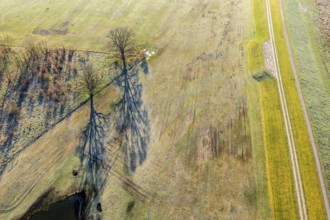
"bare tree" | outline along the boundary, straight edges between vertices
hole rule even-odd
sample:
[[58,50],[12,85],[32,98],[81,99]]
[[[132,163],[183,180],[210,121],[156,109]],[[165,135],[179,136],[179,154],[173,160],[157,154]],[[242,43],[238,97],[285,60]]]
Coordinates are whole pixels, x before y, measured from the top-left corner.
[[38,61],[39,59],[43,58],[44,54],[46,53],[47,47],[47,43],[42,41],[43,42],[35,42],[35,41],[31,39],[27,39],[25,43],[25,52],[26,56],[30,62]]
[[112,47],[119,53],[122,64],[122,70],[124,74],[127,73],[127,54],[128,54],[134,50],[134,45],[135,47],[134,40],[134,32],[128,28],[127,27],[123,27],[121,28],[117,28],[110,31],[108,37],[110,38]]
[[6,88],[1,102],[0,107],[3,107],[8,96],[9,92],[16,81],[18,76],[16,71],[12,70],[8,70],[4,72],[4,78],[5,88]]
[[149,142],[149,123],[148,114],[142,103],[142,85],[139,76],[140,69],[138,64],[143,60],[137,62],[131,63],[128,62],[128,57],[134,55],[135,46],[134,41],[134,32],[125,27],[123,28],[118,28],[111,30],[109,35],[113,49],[118,54],[121,61],[121,72],[115,79],[115,81],[122,91],[122,97],[116,105],[116,126],[118,133],[122,135],[123,139],[121,145],[121,149],[124,155],[125,163],[125,170],[126,174],[134,172],[137,166],[143,163],[147,155],[147,146]]
[[100,75],[96,72],[95,71],[93,66],[91,63],[87,63],[84,69],[82,76],[82,85],[88,93],[90,96],[94,96],[97,88],[98,88],[101,83],[101,79]]
[[0,83],[1,87],[5,88],[2,96],[0,102],[0,130],[1,130],[5,117],[5,113],[4,109],[7,99],[8,101],[9,95],[12,91],[14,86],[14,84],[17,80],[17,72],[14,67],[15,63],[13,62],[14,58],[14,54],[12,51],[11,47],[7,45],[0,45],[1,49],[0,53],[2,54],[0,64],[0,72],[1,76],[0,78],[1,82]]
[[1,86],[3,79],[5,73],[9,67],[10,63],[11,53],[12,55],[12,49],[10,45],[10,40],[8,37],[4,37],[6,38],[0,40],[0,86]]
[[31,40],[27,40],[25,44],[24,50],[22,51],[21,52],[20,56],[17,56],[16,61],[16,65],[19,70],[20,70],[20,74],[19,74],[21,78],[25,78],[27,77],[34,72],[37,71],[38,66],[40,66],[40,64],[47,50],[47,46],[46,43],[37,43]]
[[105,181],[107,177],[107,173],[105,173],[103,167],[109,163],[109,159],[106,152],[106,148],[104,142],[106,136],[108,125],[108,117],[105,115],[96,111],[94,105],[94,96],[102,83],[101,78],[97,72],[94,69],[92,63],[87,63],[81,77],[79,82],[80,92],[87,93],[90,99],[90,114],[89,121],[82,134],[79,151],[81,165],[85,172],[85,177],[83,181],[83,185],[88,195],[88,200],[87,214],[96,210],[98,205],[100,205],[100,198],[99,194],[103,187]]

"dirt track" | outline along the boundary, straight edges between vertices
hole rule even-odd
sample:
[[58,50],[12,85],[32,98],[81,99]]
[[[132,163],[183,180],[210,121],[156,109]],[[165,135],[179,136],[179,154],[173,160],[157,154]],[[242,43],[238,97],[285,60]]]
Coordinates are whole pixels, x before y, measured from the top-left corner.
[[327,215],[327,218],[330,219],[330,208],[324,179],[322,173],[321,164],[319,158],[318,152],[315,141],[310,121],[305,103],[299,81],[298,75],[296,69],[289,40],[287,32],[286,25],[284,18],[283,8],[282,4],[282,0],[279,0],[280,6],[281,18],[284,30],[284,34],[287,46],[288,51],[290,56],[290,60],[292,68],[294,75],[295,81],[299,96],[299,99],[301,103],[306,123],[307,126],[310,139],[316,164],[319,179],[322,191],[322,194]]
[[299,165],[297,157],[296,148],[292,131],[292,129],[288,109],[285,94],[281,76],[280,71],[278,57],[276,50],[276,44],[274,34],[272,19],[270,0],[266,0],[267,15],[268,25],[272,47],[274,55],[274,62],[276,65],[276,69],[275,74],[277,75],[278,83],[277,82],[279,92],[283,116],[285,124],[287,137],[289,146],[291,161],[292,168],[294,179],[295,185],[295,189],[297,197],[299,212],[300,219],[308,219],[304,195],[301,178],[300,173]]

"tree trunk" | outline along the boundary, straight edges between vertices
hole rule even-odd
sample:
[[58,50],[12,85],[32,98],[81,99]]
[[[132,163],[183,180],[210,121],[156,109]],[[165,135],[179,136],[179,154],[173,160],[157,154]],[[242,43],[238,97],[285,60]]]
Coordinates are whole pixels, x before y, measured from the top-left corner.
[[121,52],[121,57],[123,64],[123,73],[126,74],[127,74],[127,68],[126,59],[125,52]]
[[94,94],[90,94],[90,122],[92,120],[94,112]]
[[10,84],[8,83],[7,82],[7,87],[3,96],[0,107],[0,127],[2,126],[4,118],[4,108],[5,102],[7,98],[9,91]]

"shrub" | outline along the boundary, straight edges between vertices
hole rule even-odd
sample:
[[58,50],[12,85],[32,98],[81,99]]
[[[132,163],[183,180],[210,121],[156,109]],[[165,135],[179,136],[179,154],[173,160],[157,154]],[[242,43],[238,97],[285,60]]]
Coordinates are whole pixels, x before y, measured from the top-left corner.
[[51,69],[53,70],[53,74],[56,75],[60,74],[57,68],[53,68],[55,69]]
[[55,88],[52,86],[48,86],[48,96],[51,98],[55,93],[56,95],[55,91]]
[[27,90],[30,84],[30,83],[29,79],[25,79],[23,82],[23,83],[20,90],[22,91],[20,92],[23,92]]
[[52,110],[48,107],[46,107],[45,110],[46,114],[51,114],[52,112]]
[[42,67],[41,70],[42,74],[46,73],[47,71],[46,67]]
[[35,98],[35,95],[32,89],[29,89],[28,94],[29,99],[32,100]]
[[20,134],[16,131],[11,131],[10,134],[14,137],[16,137]]
[[55,101],[55,102],[59,102],[60,100],[56,93],[54,93],[51,97],[51,99]]
[[63,69],[62,65],[58,65],[57,68],[58,73],[60,73],[64,70]]
[[14,101],[9,101],[7,105],[7,112],[9,116],[14,117],[19,115],[20,111],[20,110],[17,105]]
[[46,71],[42,73],[42,77],[41,77],[43,82],[48,82],[49,80],[49,75],[47,71]]
[[73,70],[73,74],[75,77],[78,73],[78,71],[76,67],[74,65]]
[[61,95],[62,95],[66,94],[67,90],[67,89],[64,85],[60,85],[62,86],[59,86],[59,91]]
[[70,63],[71,63],[73,58],[74,52],[73,50],[69,50],[68,61]]
[[8,141],[8,137],[6,136],[2,136],[4,137],[0,137],[0,144],[3,144],[7,142]]
[[57,84],[59,82],[60,78],[58,75],[55,75],[53,76],[54,84]]
[[45,95],[45,93],[43,89],[41,88],[39,89],[38,90],[38,94],[40,97],[44,97]]
[[47,61],[46,67],[48,72],[51,72],[52,66],[53,61],[52,60],[50,56]]

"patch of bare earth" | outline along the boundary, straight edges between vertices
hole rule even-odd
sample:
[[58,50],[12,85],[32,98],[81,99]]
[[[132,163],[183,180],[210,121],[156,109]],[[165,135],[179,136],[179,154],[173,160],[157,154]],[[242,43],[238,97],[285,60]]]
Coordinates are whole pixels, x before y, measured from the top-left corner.
[[31,33],[38,35],[65,35],[69,32],[68,31],[67,29],[62,30],[52,29],[36,29]]
[[319,23],[320,23],[325,34],[327,39],[327,43],[330,44],[330,6],[330,1],[328,0],[315,0],[319,14],[317,20],[318,18]]
[[265,69],[270,73],[276,78],[276,73],[275,75],[276,69],[276,67],[274,61],[274,57],[272,45],[270,40],[268,40],[263,43],[263,49],[264,61]]

